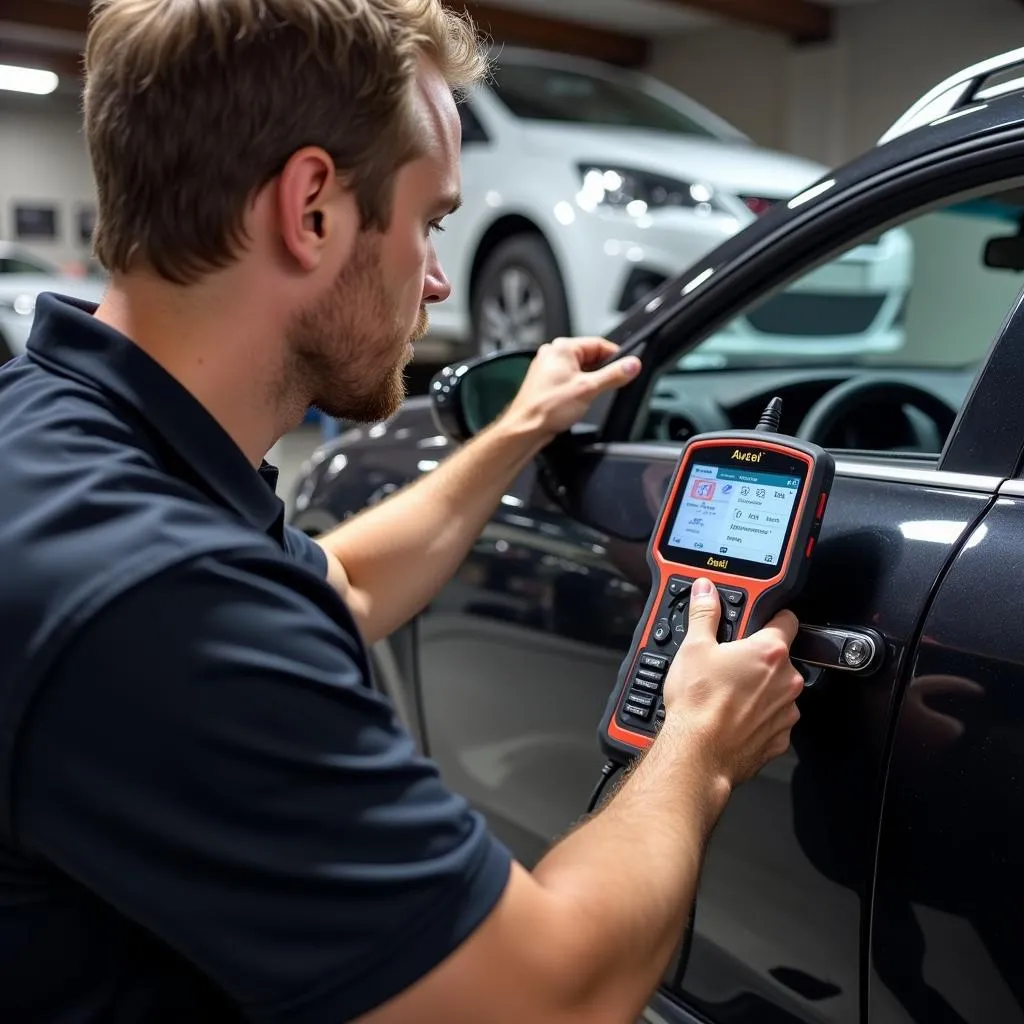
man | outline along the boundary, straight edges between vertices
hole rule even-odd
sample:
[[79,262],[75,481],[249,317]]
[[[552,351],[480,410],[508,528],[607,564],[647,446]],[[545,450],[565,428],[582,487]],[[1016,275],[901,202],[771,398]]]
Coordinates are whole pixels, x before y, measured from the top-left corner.
[[[563,339],[541,349],[519,394],[500,421],[421,482],[315,543],[285,527],[263,454],[315,404],[329,415],[371,422],[395,411],[412,338],[426,329],[425,307],[450,292],[429,238],[458,203],[459,120],[452,93],[478,80],[485,67],[470,29],[433,0],[100,0],[88,38],[85,126],[100,197],[96,249],[112,281],[100,307],[42,296],[27,354],[0,373],[0,870],[0,1020],[12,1022],[418,1022],[623,1022],[632,1020],[655,988],[688,916],[704,844],[733,787],[787,747],[801,681],[787,658],[796,620],[783,614],[756,637],[717,647],[717,599],[695,585],[690,637],[666,687],[667,717],[656,744],[607,807],[557,845],[531,873],[518,865],[413,747],[387,703],[369,688],[365,645],[412,617],[457,567],[511,479],[550,439],[580,417],[594,397],[637,373],[635,359],[591,370],[615,352],[605,340]],[[623,865],[643,863],[622,886]]]

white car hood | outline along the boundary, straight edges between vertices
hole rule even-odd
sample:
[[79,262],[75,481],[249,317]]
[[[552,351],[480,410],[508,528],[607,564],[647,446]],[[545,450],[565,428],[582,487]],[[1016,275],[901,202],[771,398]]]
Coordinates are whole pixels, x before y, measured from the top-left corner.
[[528,123],[521,127],[521,140],[524,148],[538,155],[561,156],[573,163],[585,161],[654,172],[690,182],[700,182],[734,194],[746,194],[786,200],[814,183],[827,173],[827,167],[799,157],[746,144],[677,136],[647,129],[603,128],[561,123],[553,124]]

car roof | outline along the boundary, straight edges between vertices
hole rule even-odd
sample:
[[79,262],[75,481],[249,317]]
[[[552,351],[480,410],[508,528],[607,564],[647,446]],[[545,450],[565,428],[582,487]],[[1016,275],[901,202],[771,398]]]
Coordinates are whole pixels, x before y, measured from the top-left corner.
[[931,125],[945,118],[961,116],[996,99],[1013,95],[1024,96],[1024,48],[1017,48],[962,69],[934,86],[906,110],[881,137],[878,144],[883,145],[914,130]]

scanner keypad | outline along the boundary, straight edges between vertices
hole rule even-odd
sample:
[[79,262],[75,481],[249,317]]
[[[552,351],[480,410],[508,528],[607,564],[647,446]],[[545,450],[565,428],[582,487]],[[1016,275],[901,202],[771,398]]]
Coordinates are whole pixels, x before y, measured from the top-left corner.
[[[626,694],[621,710],[626,721],[660,724],[666,715],[661,700],[664,681],[673,657],[685,638],[688,627],[689,599],[693,580],[680,576],[672,576],[666,585],[646,647],[640,652],[628,683]],[[721,616],[717,638],[720,643],[731,641],[742,617],[748,594],[739,588],[718,586],[721,603]]]

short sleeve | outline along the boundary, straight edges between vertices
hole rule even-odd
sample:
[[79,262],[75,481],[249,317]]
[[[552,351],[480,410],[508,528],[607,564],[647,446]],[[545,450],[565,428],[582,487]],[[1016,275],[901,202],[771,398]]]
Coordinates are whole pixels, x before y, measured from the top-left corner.
[[254,1021],[332,1024],[357,1017],[404,990],[447,957],[487,917],[507,884],[511,855],[488,834],[480,816],[444,787],[433,764],[418,753],[387,702],[366,685],[367,667],[360,643],[331,614],[331,602],[302,586],[327,588],[284,560],[255,556],[224,561],[200,558],[144,583],[103,611],[73,643],[39,694],[21,739],[16,781],[18,840],[193,962]]
[[285,550],[289,556],[313,571],[319,578],[327,578],[327,558],[324,550],[312,537],[287,524],[284,529],[284,542]]

